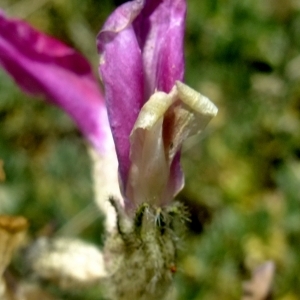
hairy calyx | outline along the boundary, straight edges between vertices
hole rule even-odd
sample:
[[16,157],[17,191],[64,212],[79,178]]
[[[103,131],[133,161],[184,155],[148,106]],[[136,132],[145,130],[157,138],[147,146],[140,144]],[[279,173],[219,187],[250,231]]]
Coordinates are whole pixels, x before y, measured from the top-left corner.
[[131,299],[149,300],[156,299],[167,299],[172,292],[172,282],[173,276],[176,270],[176,255],[179,241],[182,230],[187,219],[187,212],[184,206],[177,201],[165,208],[160,208],[144,203],[137,208],[133,219],[127,216],[117,200],[110,198],[111,204],[115,207],[117,214],[117,229],[115,233],[107,238],[104,255],[109,275],[107,284],[111,299],[116,299],[120,300]]

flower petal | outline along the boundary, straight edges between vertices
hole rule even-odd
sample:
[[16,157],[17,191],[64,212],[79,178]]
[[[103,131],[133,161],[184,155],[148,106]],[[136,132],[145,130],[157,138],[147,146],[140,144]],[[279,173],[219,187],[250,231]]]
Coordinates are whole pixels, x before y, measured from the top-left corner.
[[44,95],[48,101],[59,106],[71,116],[88,141],[93,145],[93,160],[96,202],[98,206],[106,215],[106,230],[111,231],[114,225],[115,214],[107,200],[109,195],[113,195],[122,201],[119,189],[116,154],[103,97],[98,84],[92,73],[89,63],[82,55],[58,41],[44,34],[37,31],[22,21],[8,19],[0,10],[0,63],[6,70],[25,91],[35,95]]
[[207,124],[217,113],[217,108],[209,99],[182,83],[177,81],[170,93],[158,92],[154,93],[142,108],[131,134],[131,149],[130,158],[132,162],[126,189],[126,196],[136,205],[145,202],[156,204],[161,206],[170,202],[183,186],[184,180],[180,165],[180,151],[182,144],[187,137],[201,132]]
[[185,139],[202,131],[213,117],[216,116],[218,110],[216,106],[207,98],[183,83],[177,80],[173,91],[174,95],[177,99],[176,105],[171,108],[165,115],[164,130],[164,136],[166,148],[168,148],[169,157],[170,161],[180,149],[182,144]]
[[163,137],[163,118],[166,111],[173,104],[173,98],[168,94],[161,92],[157,92],[145,103],[139,115],[131,134],[131,153],[130,158],[132,162],[126,189],[126,196],[136,205],[145,202],[156,204],[161,202],[161,197],[168,181],[169,175],[169,161],[166,155]]
[[91,142],[93,146],[101,152],[111,148],[111,135],[106,110],[101,92],[87,60],[74,50],[68,47],[62,43],[44,34],[37,31],[23,21],[10,19],[6,17],[4,13],[0,11],[0,64],[12,76],[22,89],[32,94],[45,96],[48,101],[59,106],[71,116],[87,139]]
[[145,6],[140,14],[134,22],[134,27],[142,50],[145,75],[145,80],[146,98],[148,99],[155,90],[159,90],[168,93],[174,85],[176,80],[183,81],[184,71],[184,53],[183,44],[185,23],[186,7],[186,0],[154,0],[145,2]]
[[202,131],[213,117],[216,116],[218,109],[209,99],[181,82],[177,81],[175,87],[172,91],[177,99],[177,102],[165,113],[164,128],[164,132],[165,150],[169,160],[171,163],[168,185],[162,198],[162,204],[167,203],[169,198],[174,196],[184,187],[184,179],[180,164],[180,151],[184,140],[193,135],[201,133]]
[[111,127],[115,142],[119,162],[119,166],[121,178],[124,184],[126,182],[130,165],[129,155],[130,147],[129,136],[144,100],[143,77],[143,68],[141,52],[132,25],[132,21],[143,7],[143,1],[133,1],[125,4],[116,9],[106,22],[99,34],[97,40],[98,49],[100,54],[100,65],[99,69],[105,88],[105,96]]
[[167,204],[183,189],[185,181],[184,176],[180,163],[180,155],[181,155],[180,151],[178,151],[175,156],[171,163],[168,181],[163,193],[160,204],[162,205],[166,205]]
[[193,116],[189,120],[189,124],[187,125],[189,128],[189,132],[188,136],[200,133],[207,125],[211,119],[217,115],[218,110],[216,106],[206,97],[202,95],[185,84],[179,81],[176,81],[176,85],[178,97],[183,104],[183,108]]
[[89,152],[90,156],[92,160],[92,173],[94,193],[95,197],[95,201],[99,209],[104,213],[105,217],[105,226],[106,232],[111,232],[115,229],[116,223],[116,212],[108,200],[109,197],[112,196],[119,201],[121,206],[124,206],[123,198],[120,191],[118,177],[118,163],[117,159],[116,152],[112,149],[104,154],[91,148]]

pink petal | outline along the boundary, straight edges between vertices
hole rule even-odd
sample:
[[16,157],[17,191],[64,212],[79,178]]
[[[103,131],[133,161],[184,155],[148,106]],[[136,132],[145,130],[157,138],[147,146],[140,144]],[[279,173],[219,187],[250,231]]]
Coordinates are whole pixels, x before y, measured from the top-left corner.
[[46,97],[47,101],[57,105],[67,112],[73,119],[79,128],[92,145],[101,152],[111,149],[112,143],[111,135],[106,110],[101,92],[87,60],[81,55],[71,48],[56,40],[34,29],[23,21],[10,19],[6,17],[4,13],[0,11],[0,64],[12,76],[22,89],[34,95],[42,95]]
[[161,205],[165,205],[169,203],[171,198],[172,199],[181,191],[184,186],[184,176],[180,163],[180,158],[181,154],[180,151],[178,151],[172,161],[170,168],[170,170],[168,182],[163,195],[161,199]]
[[150,0],[145,2],[145,7],[134,22],[134,27],[142,50],[145,76],[146,97],[148,98],[156,89],[168,93],[174,85],[176,80],[183,81],[184,71],[184,51],[183,46],[186,10],[186,0]]
[[120,173],[123,184],[126,183],[130,164],[129,154],[130,148],[129,136],[139,112],[144,102],[143,71],[142,55],[131,22],[141,10],[143,2],[139,1],[135,1],[126,3],[115,10],[106,22],[97,39],[98,48],[100,55],[100,66],[99,70],[105,87],[105,95],[109,118],[115,142],[119,163]]

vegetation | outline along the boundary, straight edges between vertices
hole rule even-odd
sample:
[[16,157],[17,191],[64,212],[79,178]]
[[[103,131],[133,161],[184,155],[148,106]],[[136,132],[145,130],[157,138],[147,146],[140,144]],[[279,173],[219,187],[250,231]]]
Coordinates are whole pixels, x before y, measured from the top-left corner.
[[[218,105],[219,115],[211,122],[203,135],[188,141],[183,150],[183,166],[186,176],[186,185],[178,198],[189,207],[191,214],[189,228],[182,244],[176,280],[178,299],[200,300],[241,299],[242,281],[249,278],[251,269],[267,260],[273,260],[276,265],[274,288],[274,298],[281,300],[297,300],[300,293],[299,279],[300,261],[300,19],[300,7],[298,1],[260,0],[249,1],[188,0],[186,39],[186,81]],[[6,74],[0,69],[0,158],[4,163],[5,181],[0,184],[0,214],[20,214],[29,219],[31,236],[36,236],[50,232],[58,235],[77,236],[101,246],[103,240],[102,218],[95,213],[89,159],[84,142],[75,126],[63,112],[23,94]],[[114,5],[110,0],[62,1],[2,0],[0,6],[11,15],[24,18],[36,27],[75,47],[88,57],[97,72],[98,58],[96,51],[95,38],[106,17],[113,9]],[[74,293],[63,299],[79,299]],[[85,299],[97,299],[92,291],[90,297],[85,294]]]

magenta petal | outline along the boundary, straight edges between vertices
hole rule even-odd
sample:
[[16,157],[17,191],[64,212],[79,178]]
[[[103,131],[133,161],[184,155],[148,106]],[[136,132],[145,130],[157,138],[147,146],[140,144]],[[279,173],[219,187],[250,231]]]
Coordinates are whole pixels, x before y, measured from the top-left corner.
[[95,148],[102,152],[111,148],[111,135],[106,110],[101,92],[89,64],[86,59],[74,50],[68,47],[62,43],[44,34],[37,31],[24,22],[19,20],[8,19],[3,12],[0,11],[0,64],[12,76],[22,89],[34,95],[44,95],[48,101],[59,106],[71,116],[87,139],[90,141]]
[[169,203],[182,189],[184,185],[184,176],[180,163],[180,152],[181,151],[177,152],[171,164],[170,169],[170,173],[168,182],[163,195],[162,198],[162,205],[165,205]]
[[100,65],[99,69],[105,88],[105,95],[107,108],[111,127],[116,147],[119,163],[120,173],[124,186],[126,185],[130,163],[129,157],[130,147],[129,136],[142,106],[144,101],[143,74],[143,67],[141,51],[138,44],[131,22],[141,10],[143,3],[142,1],[133,1],[125,4],[116,9],[106,22],[98,36],[97,43],[100,55]]
[[134,26],[143,54],[143,59],[145,75],[145,86],[148,98],[155,90],[155,89],[169,93],[174,85],[176,80],[183,81],[184,73],[184,53],[183,48],[186,8],[186,0],[150,0],[146,2],[141,13],[134,22]]

